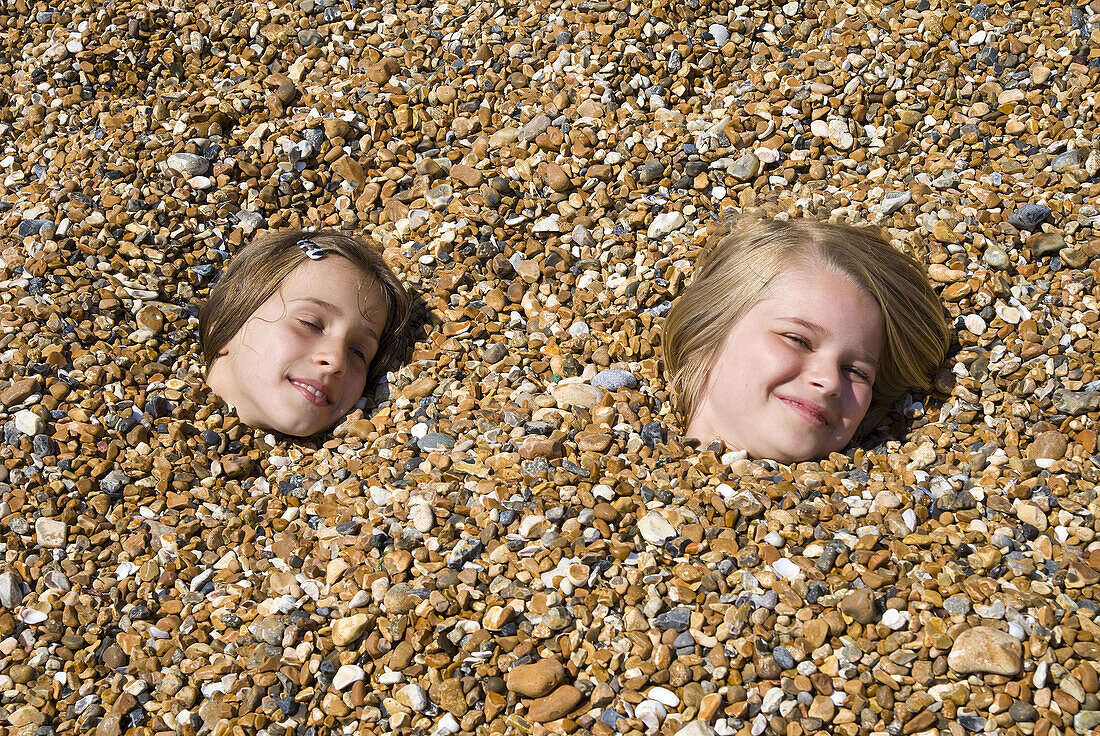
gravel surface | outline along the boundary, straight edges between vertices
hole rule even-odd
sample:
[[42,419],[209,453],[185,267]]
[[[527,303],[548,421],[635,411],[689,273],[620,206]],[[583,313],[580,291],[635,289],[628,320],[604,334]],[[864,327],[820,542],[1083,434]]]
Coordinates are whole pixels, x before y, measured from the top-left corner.
[[[1098,592],[1097,332],[1100,4],[793,1],[782,5],[681,2],[406,3],[306,0],[292,3],[14,2],[0,10],[0,424],[0,718],[13,736],[199,734],[722,734],[1088,734],[1100,726]],[[816,463],[781,466],[693,447],[683,440],[658,360],[661,317],[691,275],[694,256],[722,214],[748,208],[877,224],[926,264],[956,327],[958,345],[938,379],[939,395],[909,397],[868,444]],[[360,410],[317,443],[292,443],[244,428],[202,385],[195,311],[223,262],[258,230],[306,225],[372,232],[423,305],[413,353]]]

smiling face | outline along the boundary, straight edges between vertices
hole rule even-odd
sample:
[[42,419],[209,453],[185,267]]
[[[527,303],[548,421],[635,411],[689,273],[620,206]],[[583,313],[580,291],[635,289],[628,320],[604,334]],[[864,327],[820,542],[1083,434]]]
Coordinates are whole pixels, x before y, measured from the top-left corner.
[[208,370],[208,383],[215,393],[234,406],[242,422],[254,427],[268,429],[292,436],[307,436],[332,427],[354,407],[364,390],[367,372],[378,346],[380,334],[387,317],[386,303],[378,288],[348,260],[335,256],[316,261],[306,260],[296,267],[268,300],[264,302],[220,351]]
[[883,344],[883,315],[876,301],[848,278],[829,269],[808,266],[791,269],[774,278],[758,301],[731,330],[712,365],[689,421],[687,435],[707,443],[717,438],[755,458],[768,458],[787,463],[823,457],[848,445],[871,403],[874,379]]

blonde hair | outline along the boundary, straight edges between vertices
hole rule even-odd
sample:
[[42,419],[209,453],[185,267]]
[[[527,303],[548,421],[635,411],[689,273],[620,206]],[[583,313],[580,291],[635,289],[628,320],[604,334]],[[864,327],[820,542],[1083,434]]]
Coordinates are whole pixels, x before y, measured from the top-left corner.
[[765,290],[776,276],[798,264],[829,268],[849,278],[877,301],[884,319],[884,343],[873,386],[871,403],[855,437],[877,427],[893,404],[907,389],[915,387],[927,390],[948,349],[950,335],[942,305],[930,285],[924,269],[914,258],[892,247],[879,230],[803,218],[782,221],[752,217],[727,220],[711,237],[699,260],[695,281],[674,302],[664,323],[663,353],[677,405],[688,422],[706,384],[707,374],[734,325],[763,298]]
[[234,257],[216,283],[199,312],[201,350],[208,369],[217,358],[218,354],[262,304],[278,290],[286,279],[308,256],[299,243],[304,240],[310,241],[322,250],[326,256],[337,256],[347,259],[381,291],[387,305],[387,318],[381,333],[378,348],[368,368],[365,387],[370,390],[405,349],[405,330],[411,314],[412,300],[399,279],[384,261],[377,246],[365,238],[332,231],[287,230],[268,233],[259,237]]

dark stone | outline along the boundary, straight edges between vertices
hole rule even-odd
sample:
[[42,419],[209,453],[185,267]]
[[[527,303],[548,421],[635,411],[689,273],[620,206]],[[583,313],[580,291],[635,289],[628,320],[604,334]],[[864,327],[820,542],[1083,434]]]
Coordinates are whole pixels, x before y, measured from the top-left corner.
[[673,629],[679,632],[683,632],[689,629],[691,609],[685,606],[678,606],[678,607],[656,616],[654,620],[654,625],[659,629],[664,630]]
[[1015,210],[1008,218],[1010,224],[1019,229],[1033,230],[1047,220],[1051,213],[1050,207],[1043,205],[1029,203],[1023,205]]

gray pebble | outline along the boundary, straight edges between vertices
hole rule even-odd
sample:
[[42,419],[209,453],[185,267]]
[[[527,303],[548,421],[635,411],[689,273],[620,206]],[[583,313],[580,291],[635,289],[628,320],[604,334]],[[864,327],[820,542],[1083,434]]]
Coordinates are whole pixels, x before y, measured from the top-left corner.
[[1050,208],[1044,205],[1029,203],[1023,205],[1014,211],[1009,217],[1009,223],[1018,228],[1024,230],[1033,230],[1039,227],[1043,222],[1047,220],[1051,213]]
[[636,377],[628,371],[621,369],[605,369],[592,378],[591,384],[611,391],[618,390],[624,388],[632,389],[638,387],[638,381]]

